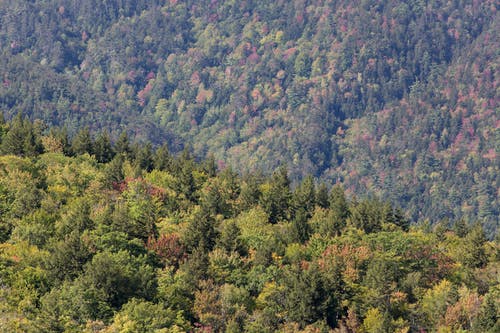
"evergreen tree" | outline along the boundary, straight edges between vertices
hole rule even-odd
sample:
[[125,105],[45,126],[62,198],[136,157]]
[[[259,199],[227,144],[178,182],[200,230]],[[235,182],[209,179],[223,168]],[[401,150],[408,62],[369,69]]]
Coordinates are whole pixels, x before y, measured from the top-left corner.
[[304,209],[300,209],[296,211],[296,212],[291,224],[292,224],[292,230],[293,234],[292,236],[296,242],[302,243],[306,242],[309,238],[310,232],[310,227],[308,223],[308,213]]
[[321,183],[318,188],[316,194],[316,202],[319,207],[324,208],[329,208],[330,203],[329,202],[329,196],[328,189],[325,183]]
[[339,219],[341,223],[345,223],[345,220],[350,216],[349,206],[343,189],[341,185],[337,184],[333,186],[330,195],[329,204],[333,217]]
[[72,142],[72,150],[75,154],[80,155],[87,153],[91,155],[93,154],[93,144],[89,129],[90,128],[86,127],[79,131],[73,139]]
[[218,233],[215,224],[215,220],[208,210],[202,205],[200,209],[195,214],[189,223],[183,237],[184,242],[189,252],[191,252],[197,249],[205,253],[210,252],[214,247]]
[[453,230],[458,237],[463,238],[468,234],[469,230],[469,228],[466,223],[464,219],[458,219],[453,225]]
[[197,190],[197,186],[193,174],[195,166],[194,161],[191,156],[189,152],[189,148],[185,148],[180,156],[177,160],[175,164],[175,170],[178,176],[177,181],[175,185],[177,191],[185,196],[189,200],[194,202],[198,200]]
[[154,167],[152,147],[151,143],[147,142],[146,144],[140,145],[136,145],[133,150],[134,152],[135,150],[135,159],[134,163],[136,167],[140,169],[148,172],[152,171]]
[[124,131],[123,131],[115,143],[114,148],[116,153],[119,154],[123,154],[127,159],[130,158],[130,155],[132,151],[130,145],[129,138],[126,132]]
[[1,148],[3,154],[10,154],[14,155],[23,156],[24,154],[26,133],[25,128],[25,123],[22,114],[18,113],[16,117],[11,121],[8,131],[4,136],[2,141]]
[[269,217],[269,222],[276,223],[281,220],[286,220],[289,215],[291,197],[290,182],[286,167],[282,166],[278,170],[274,172],[269,185],[269,190],[262,195],[260,203],[268,215]]
[[261,195],[260,184],[261,186],[263,176],[260,174],[253,174],[246,176],[244,181],[241,186],[241,191],[239,199],[240,205],[240,210],[247,210],[255,206],[259,202]]
[[172,172],[173,170],[173,165],[174,161],[172,156],[169,151],[167,144],[162,144],[156,151],[154,155],[153,160],[154,168],[158,170]]
[[204,172],[209,176],[207,177],[215,177],[217,174],[217,167],[214,155],[212,154],[210,154],[205,160],[202,167]]
[[106,182],[109,186],[116,184],[117,184],[122,181],[123,181],[124,177],[123,168],[123,164],[125,159],[123,155],[124,154],[117,154],[106,166],[104,170],[104,171]]
[[107,163],[112,160],[114,156],[114,152],[108,132],[104,130],[96,139],[94,145],[94,153],[97,160],[101,163]]
[[465,255],[463,259],[464,264],[468,267],[473,268],[479,268],[484,267],[487,262],[487,258],[484,246],[487,240],[486,239],[482,225],[480,223],[476,223],[471,229],[465,238],[465,246],[466,250]]
[[23,150],[24,151],[23,155],[32,157],[42,153],[43,151],[43,146],[41,140],[41,136],[39,132],[28,119],[24,119],[23,124],[25,139],[24,137]]
[[307,176],[295,190],[293,194],[292,201],[293,208],[295,212],[302,211],[305,215],[307,219],[310,218],[315,206],[316,201],[315,198],[315,187],[313,178],[310,174],[309,176]]

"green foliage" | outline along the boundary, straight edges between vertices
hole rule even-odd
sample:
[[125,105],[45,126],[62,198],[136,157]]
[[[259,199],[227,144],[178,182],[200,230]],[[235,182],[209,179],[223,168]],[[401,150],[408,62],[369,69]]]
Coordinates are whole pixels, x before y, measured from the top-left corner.
[[72,141],[72,151],[76,154],[81,155],[87,153],[90,155],[92,155],[94,151],[94,143],[92,140],[89,128],[85,127],[86,128],[81,129],[75,136]]
[[260,200],[260,204],[268,215],[270,223],[275,223],[279,221],[288,219],[289,213],[291,196],[290,185],[290,181],[287,174],[288,172],[285,167],[281,167],[276,171],[274,172],[270,183],[262,185],[262,196]]
[[218,172],[213,160],[196,162],[187,149],[181,155],[169,154],[165,146],[155,151],[152,145],[133,143],[109,160],[98,160],[98,155],[64,156],[63,139],[43,141],[49,152],[24,156],[0,155],[0,327],[6,331],[41,332],[171,332],[195,331],[240,332],[322,332],[337,331],[386,332],[431,331],[444,332],[496,332],[498,328],[498,260],[500,251],[498,240],[488,240],[482,223],[459,223],[453,230],[445,219],[434,229],[429,221],[411,227],[403,211],[376,197],[351,199],[339,184],[330,189],[324,184],[316,185],[311,176],[293,186],[284,167],[269,176],[251,173],[241,178],[231,167]]
[[3,136],[1,144],[1,151],[5,154],[10,154],[20,156],[33,156],[42,152],[43,149],[40,137],[40,133],[36,132],[32,124],[28,119],[23,117],[22,113],[18,113],[11,123],[7,133]]

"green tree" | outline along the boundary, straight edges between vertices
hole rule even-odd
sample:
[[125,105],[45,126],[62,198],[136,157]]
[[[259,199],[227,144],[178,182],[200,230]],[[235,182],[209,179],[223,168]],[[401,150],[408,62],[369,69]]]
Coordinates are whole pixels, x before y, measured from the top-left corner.
[[32,123],[28,119],[23,117],[22,113],[18,113],[16,117],[11,122],[7,133],[3,137],[1,145],[1,151],[5,154],[10,154],[20,156],[34,156],[43,152],[43,147],[41,143],[40,135],[35,130]]
[[151,143],[148,142],[142,145],[136,145],[133,150],[135,151],[135,159],[134,163],[137,168],[144,171],[149,172],[153,170],[154,166],[152,147]]
[[94,154],[97,160],[101,163],[107,163],[112,160],[114,156],[114,152],[108,132],[106,131],[100,133],[100,134],[96,139],[94,145]]
[[105,167],[104,171],[105,181],[109,186],[120,183],[124,179],[123,166],[125,158],[123,154],[117,154]]
[[120,135],[115,143],[114,147],[117,154],[123,154],[126,158],[130,158],[130,155],[132,152],[130,145],[128,134],[124,131],[120,134]]
[[154,168],[158,170],[170,172],[174,171],[173,170],[173,165],[174,163],[173,158],[169,151],[167,144],[162,144],[156,151],[154,155],[153,160]]
[[484,246],[487,240],[485,236],[483,227],[480,223],[476,223],[471,229],[464,239],[464,256],[462,257],[462,261],[467,267],[472,268],[480,268],[485,266],[488,261],[486,253]]
[[114,253],[108,251],[104,251],[96,254],[84,267],[84,272],[81,279],[90,286],[102,291],[106,297],[106,301],[113,309],[118,309],[132,297],[142,298],[146,300],[151,300],[154,296],[157,285],[154,267],[149,265],[147,257],[143,256],[133,256],[126,251],[121,251]]
[[262,191],[262,196],[260,199],[260,204],[269,216],[269,222],[276,223],[281,220],[286,220],[289,215],[291,197],[290,182],[287,170],[285,166],[283,166],[276,170],[273,174],[268,187],[266,191]]
[[345,196],[344,190],[341,185],[337,184],[332,187],[330,195],[329,203],[330,209],[334,218],[339,220],[341,224],[345,224],[346,219],[350,216],[349,206],[347,200]]
[[304,270],[296,265],[294,265],[285,270],[284,280],[285,290],[285,302],[286,316],[289,321],[297,322],[303,327],[317,321],[330,319],[330,324],[336,325],[331,320],[337,317],[337,304],[338,300],[334,299],[331,288],[331,286],[327,285],[316,265],[312,264]]
[[322,208],[329,208],[330,203],[329,200],[329,196],[328,189],[325,183],[320,183],[315,196],[317,205]]
[[198,249],[206,254],[211,251],[215,245],[218,234],[216,226],[216,222],[209,210],[202,205],[193,215],[183,235],[183,240],[189,251],[193,251],[194,249]]
[[75,154],[80,155],[87,153],[91,155],[93,154],[93,152],[94,144],[91,137],[89,127],[84,127],[86,128],[81,129],[75,136],[72,141],[72,150]]

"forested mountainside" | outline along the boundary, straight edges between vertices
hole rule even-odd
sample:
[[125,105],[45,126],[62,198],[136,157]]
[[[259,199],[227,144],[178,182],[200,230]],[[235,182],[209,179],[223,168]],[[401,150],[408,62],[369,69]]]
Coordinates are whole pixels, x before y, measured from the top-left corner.
[[220,1],[44,0],[7,0],[0,2],[0,108],[9,119],[21,111],[32,119],[41,119],[48,125],[65,126],[71,135],[87,125],[93,133],[106,128],[114,141],[125,128],[131,137],[156,144],[167,142],[173,152],[181,151],[186,143],[191,146],[195,156],[202,158],[211,155],[242,173],[259,169],[269,173],[286,162],[294,183],[311,175],[333,184],[341,181],[349,197],[371,193],[398,203],[412,221],[428,218],[435,222],[444,218],[483,222],[491,234],[495,232],[500,214],[499,193],[499,164],[500,127],[498,102],[499,26],[498,2],[493,0],[475,1],[398,1],[305,0],[283,1]]
[[452,226],[443,221],[433,226],[426,222],[411,226],[403,212],[380,198],[348,199],[340,184],[330,188],[307,177],[292,189],[286,168],[279,168],[269,177],[255,172],[241,177],[229,167],[219,172],[214,157],[196,163],[187,150],[175,157],[164,146],[154,150],[150,143],[135,144],[122,134],[114,145],[105,131],[93,139],[88,129],[80,131],[71,141],[62,129],[52,128],[42,135],[41,122],[32,123],[18,114],[12,122],[0,125],[0,332],[86,332],[90,333],[137,332],[290,332],[319,333],[362,332],[499,332],[500,286],[498,278],[500,249],[498,239],[489,242],[480,223],[469,225],[460,220]]

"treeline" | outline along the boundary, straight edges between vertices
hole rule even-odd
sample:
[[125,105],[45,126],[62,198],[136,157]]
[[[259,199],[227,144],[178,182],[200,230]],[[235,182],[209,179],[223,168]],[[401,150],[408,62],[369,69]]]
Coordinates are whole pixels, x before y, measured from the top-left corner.
[[32,123],[19,115],[13,121],[1,125],[0,189],[0,328],[7,332],[392,332],[427,331],[452,332],[498,332],[500,288],[498,277],[500,247],[498,240],[488,241],[480,224],[467,224],[461,219],[451,226],[444,220],[432,225],[425,222],[411,226],[402,211],[379,198],[348,198],[340,184],[330,188],[308,177],[292,188],[286,167],[279,168],[269,177],[256,172],[241,176],[213,158],[195,162],[188,150],[173,156],[164,146],[154,150],[149,143],[139,144],[128,140],[126,133],[113,141],[104,133],[94,137],[86,128],[70,139],[62,129],[46,129],[38,122]]

